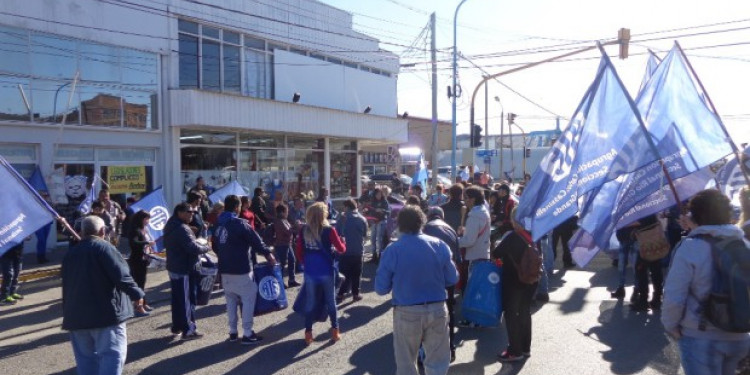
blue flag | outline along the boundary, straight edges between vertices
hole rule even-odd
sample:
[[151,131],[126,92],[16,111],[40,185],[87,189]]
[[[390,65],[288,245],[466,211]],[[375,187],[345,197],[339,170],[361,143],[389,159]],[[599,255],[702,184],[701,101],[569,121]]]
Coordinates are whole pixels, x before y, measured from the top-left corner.
[[91,187],[85,198],[79,205],[77,209],[80,214],[84,215],[88,214],[91,210],[92,205],[94,201],[95,191],[95,185],[98,175],[95,174],[93,178],[91,183]]
[[34,171],[28,180],[29,185],[33,187],[37,192],[49,192],[49,190],[44,179],[39,166],[36,166]]
[[32,234],[45,225],[53,221],[57,214],[38,194],[26,181],[6,160],[0,156],[0,178],[4,183],[4,188],[0,190],[0,201],[4,202],[0,212],[0,255],[22,242],[28,236]]
[[[716,179],[717,188],[730,198],[730,199],[735,206],[739,206],[739,193],[742,188],[747,185],[740,164],[735,155],[732,155],[726,163],[717,171]],[[750,157],[750,146],[743,151],[746,166],[745,164],[744,169],[750,171]]]
[[248,195],[247,191],[236,179],[231,182],[216,190],[208,197],[211,202],[215,203],[219,202],[223,202],[227,195],[236,195],[239,197]]
[[516,217],[517,221],[530,230],[535,241],[578,212],[580,202],[589,192],[618,177],[636,170],[656,157],[646,146],[646,141],[634,103],[622,85],[608,57],[604,53],[595,80],[586,93],[566,128],[535,171],[520,200]]
[[166,223],[170,216],[166,200],[164,196],[162,186],[159,187],[130,206],[135,213],[141,210],[148,212],[151,216],[149,221],[148,230],[152,238],[157,243],[153,248],[154,251],[164,251],[163,240],[163,230]]
[[423,197],[426,193],[426,190],[428,178],[428,174],[423,154],[421,154],[416,165],[416,170],[414,176],[413,176],[411,185],[415,186],[419,183],[423,189],[422,193]]
[[656,56],[650,53],[647,63],[646,70],[642,79],[640,87],[638,92],[642,92],[644,88],[653,75],[657,68],[659,64],[657,60]]
[[614,231],[651,214],[657,213],[677,204],[674,195],[662,168],[660,158],[673,181],[674,188],[681,201],[689,198],[705,188],[714,175],[711,165],[731,152],[731,146],[726,140],[723,126],[718,117],[707,107],[690,71],[683,54],[675,47],[658,67],[639,95],[637,101],[639,111],[643,116],[645,125],[658,153],[641,151],[651,149],[645,138],[636,145],[646,164],[637,170],[610,181],[589,194],[580,215],[579,225],[581,233],[570,241],[573,257],[579,266],[585,266],[599,250],[607,247],[611,236]]

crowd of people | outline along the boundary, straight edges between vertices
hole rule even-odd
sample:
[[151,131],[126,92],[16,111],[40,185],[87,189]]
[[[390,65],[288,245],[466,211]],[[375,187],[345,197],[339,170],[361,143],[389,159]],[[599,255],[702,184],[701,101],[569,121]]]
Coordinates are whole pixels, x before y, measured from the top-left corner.
[[[253,198],[231,195],[209,207],[203,186],[198,184],[187,193],[185,202],[178,204],[164,227],[164,244],[171,291],[172,332],[184,341],[203,337],[195,318],[202,255],[215,253],[227,308],[228,340],[251,346],[263,340],[253,329],[253,314],[258,286],[253,273],[259,255],[285,271],[286,288],[298,287],[305,304],[301,338],[309,346],[315,341],[313,326],[323,312],[331,326],[324,337],[335,343],[342,337],[337,308],[350,294],[353,302],[362,300],[361,277],[369,230],[371,259],[378,264],[373,288],[378,295],[392,294],[394,354],[399,374],[416,374],[420,348],[424,354],[420,361],[427,374],[445,374],[456,357],[455,327],[466,329],[481,326],[475,321],[456,318],[456,301],[466,289],[474,268],[481,262],[498,260],[502,265],[501,295],[508,345],[498,350],[497,359],[502,362],[522,361],[531,355],[533,331],[531,307],[534,301],[549,301],[548,282],[558,247],[562,249],[562,267],[575,267],[567,243],[577,226],[575,216],[535,243],[530,233],[513,219],[518,197],[505,180],[491,187],[457,182],[445,191],[441,185],[427,196],[417,184],[404,196],[392,196],[389,187],[369,184],[359,199],[344,199],[342,212],[336,211],[324,187],[316,202],[307,202],[300,196],[285,202],[283,191],[276,191],[270,199],[261,188],[254,189]],[[704,190],[691,199],[684,214],[665,213],[644,218],[617,232],[621,247],[613,255],[613,266],[619,267],[621,277],[613,287],[612,298],[624,299],[627,277],[632,267],[635,280],[630,304],[633,311],[662,310],[661,319],[668,334],[678,340],[685,374],[730,374],[750,349],[748,333],[727,332],[707,321],[699,312],[712,287],[712,239],[747,239],[750,232],[750,191],[743,191],[743,218],[738,226],[728,199],[716,190]],[[69,330],[79,373],[122,372],[127,341],[125,321],[134,316],[146,317],[152,309],[145,294],[148,257],[155,243],[146,230],[150,218],[147,212],[118,207],[103,190],[89,215],[82,218],[77,226],[83,238],[68,250],[62,265],[64,329]],[[676,222],[680,232],[669,234],[671,251],[661,259],[644,259],[639,251],[638,232],[665,219]],[[3,278],[2,297],[18,299],[12,279]],[[538,263],[529,262],[529,254],[537,254]],[[126,242],[128,259],[121,255]],[[242,336],[236,326],[241,318]]]

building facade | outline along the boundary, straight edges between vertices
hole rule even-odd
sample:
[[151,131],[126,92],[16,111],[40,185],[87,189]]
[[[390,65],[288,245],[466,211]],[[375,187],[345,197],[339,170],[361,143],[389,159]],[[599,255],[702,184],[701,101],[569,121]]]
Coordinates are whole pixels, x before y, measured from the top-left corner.
[[63,212],[72,211],[93,185],[98,189],[119,180],[125,172],[138,175],[143,182],[117,188],[118,199],[131,194],[141,194],[163,184],[169,204],[176,204],[199,175],[214,189],[236,178],[246,188],[283,186],[289,197],[300,192],[313,197],[321,186],[329,186],[334,199],[358,194],[362,145],[402,143],[407,139],[406,121],[396,117],[396,84],[399,62],[397,56],[380,49],[378,40],[352,30],[352,15],[313,0],[281,0],[270,3],[214,0],[194,1],[183,0],[112,2],[77,0],[62,2],[34,2],[11,0],[0,2],[0,48],[4,50],[0,65],[0,152],[27,177],[39,166],[51,190],[53,203]]

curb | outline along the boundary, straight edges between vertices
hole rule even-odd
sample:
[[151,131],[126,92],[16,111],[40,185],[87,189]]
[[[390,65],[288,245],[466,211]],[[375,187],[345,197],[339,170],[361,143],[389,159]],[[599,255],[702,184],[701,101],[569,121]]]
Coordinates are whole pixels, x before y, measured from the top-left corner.
[[49,268],[31,270],[27,272],[22,271],[19,277],[19,281],[26,282],[50,277],[59,276],[61,268],[59,265],[54,267],[47,267]]

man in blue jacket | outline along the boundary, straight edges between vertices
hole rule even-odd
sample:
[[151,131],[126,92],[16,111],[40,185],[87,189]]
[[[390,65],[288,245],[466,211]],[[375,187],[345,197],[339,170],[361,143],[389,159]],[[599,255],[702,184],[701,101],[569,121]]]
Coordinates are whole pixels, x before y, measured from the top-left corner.
[[62,262],[63,330],[69,330],[78,373],[82,375],[95,374],[121,374],[126,359],[127,347],[127,335],[125,321],[133,316],[133,300],[142,307],[144,293],[137,285],[131,276],[127,264],[114,246],[103,239],[105,232],[105,224],[101,218],[91,215],[82,220],[82,241],[68,251]]
[[392,291],[392,302],[394,306],[393,325],[394,351],[398,374],[418,374],[416,366],[417,353],[421,344],[425,351],[424,367],[427,374],[447,374],[451,356],[449,342],[447,300],[446,288],[455,284],[458,280],[458,273],[455,265],[452,261],[450,248],[442,240],[422,234],[421,229],[426,220],[424,214],[418,206],[407,205],[398,214],[398,226],[402,236],[384,251],[376,274],[375,289],[377,294],[384,295]]
[[167,222],[163,230],[165,247],[167,254],[167,269],[170,279],[172,319],[171,331],[176,334],[181,333],[183,339],[193,339],[203,337],[197,332],[194,315],[197,297],[199,279],[200,255],[208,252],[210,248],[205,244],[199,242],[188,224],[192,221],[197,210],[187,203],[182,202],[176,206],[171,217]]
[[253,274],[253,264],[251,255],[252,251],[263,254],[271,266],[276,265],[276,260],[257,233],[252,228],[247,220],[238,217],[240,210],[241,202],[239,197],[235,195],[229,195],[224,199],[225,210],[218,218],[213,240],[213,247],[219,258],[218,264],[227,305],[227,309],[229,329],[229,342],[238,340],[237,321],[237,308],[241,306],[243,336],[240,344],[249,345],[258,343],[262,338],[253,331],[253,318],[258,287]]

